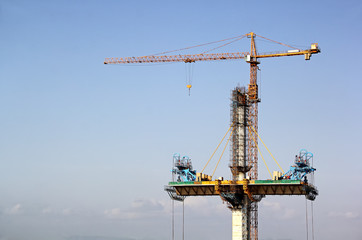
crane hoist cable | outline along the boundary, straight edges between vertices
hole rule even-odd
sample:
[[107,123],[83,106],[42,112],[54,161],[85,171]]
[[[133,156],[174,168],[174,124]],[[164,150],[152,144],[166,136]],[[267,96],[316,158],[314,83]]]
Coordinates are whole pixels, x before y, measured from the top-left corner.
[[261,141],[269,153],[272,157],[273,159],[279,167],[283,173],[284,175],[284,171],[277,161],[272,154],[265,144],[262,140],[258,133],[257,133],[252,125],[250,125],[251,128],[258,137],[260,141]]
[[[192,86],[192,81],[194,69],[194,67],[193,63],[196,63],[193,61],[189,61],[191,62],[186,62],[185,69],[186,67],[186,86],[188,90],[190,97],[190,93]],[[244,35],[232,38],[222,40],[214,42],[211,43],[213,43],[234,39],[226,43],[211,49],[205,51],[200,54],[204,54],[212,51],[218,49],[235,42],[240,40],[247,36],[247,34]],[[205,44],[201,44],[203,45],[194,46],[196,47],[204,45],[207,45]],[[189,48],[185,48],[183,49],[187,49]],[[192,48],[191,46],[190,48]],[[177,49],[176,51],[178,51]],[[192,65],[189,65],[190,64]]]
[[249,127],[249,132],[251,137],[255,144],[258,150],[258,151],[261,156],[266,167],[271,177],[272,179],[273,177],[269,168],[260,150],[260,148],[259,148],[257,143],[255,139],[252,135]]
[[213,177],[217,168],[222,157],[229,142],[233,133],[234,129],[234,127],[233,127],[230,133],[230,135],[227,141],[223,150],[219,159],[213,172],[211,176],[211,178]]
[[233,128],[234,125],[231,125],[224,136],[223,137],[221,141],[220,142],[211,156],[207,162],[204,167],[201,171],[202,172],[204,171],[207,166],[214,155],[220,146],[224,139],[227,135],[231,128]]
[[189,94],[190,97],[190,91],[192,86],[192,82],[194,70],[194,62],[189,62],[191,63],[186,63],[185,67],[186,77],[186,86],[188,90]]

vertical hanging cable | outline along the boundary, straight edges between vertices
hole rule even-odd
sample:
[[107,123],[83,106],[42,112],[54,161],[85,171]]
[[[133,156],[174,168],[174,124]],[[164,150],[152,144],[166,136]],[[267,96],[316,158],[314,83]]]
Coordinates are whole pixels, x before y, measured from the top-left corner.
[[262,72],[260,68],[258,67],[259,74],[258,78],[259,82],[259,88],[258,86],[259,90],[259,98],[262,98],[262,73],[261,75]]
[[[311,174],[311,182],[315,187],[315,183],[314,170]],[[314,159],[312,156],[312,168],[314,168]]]
[[[172,240],[174,240],[174,201],[171,197],[171,201],[172,215],[171,213],[172,217],[172,221],[171,232]],[[175,179],[175,174],[173,170],[172,172],[172,180],[174,183]],[[175,159],[174,157],[172,163],[172,168],[170,169],[173,169],[175,165]]]
[[182,240],[184,240],[184,200],[183,202],[183,229],[182,236]]
[[172,205],[172,240],[174,240],[174,201],[175,200],[171,199]]
[[[313,205],[313,201],[311,201],[311,210],[312,226],[312,240],[314,240],[314,218]],[[314,172],[312,172],[311,177],[311,181],[313,185],[315,185],[315,181]],[[314,167],[314,162],[312,157],[312,167]]]
[[305,199],[306,203],[305,207],[306,205],[306,230],[307,238],[306,239],[308,240],[308,234],[309,236],[308,231],[308,218],[307,203],[307,199]]
[[314,220],[313,217],[314,219],[313,206],[313,201],[311,201],[311,211],[312,225],[312,240],[314,240]]

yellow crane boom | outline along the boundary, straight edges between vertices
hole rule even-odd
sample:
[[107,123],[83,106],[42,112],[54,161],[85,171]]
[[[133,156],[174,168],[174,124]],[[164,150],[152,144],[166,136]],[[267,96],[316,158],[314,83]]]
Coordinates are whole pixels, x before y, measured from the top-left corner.
[[223,53],[196,54],[176,55],[161,55],[159,56],[155,55],[135,57],[120,57],[122,58],[114,57],[105,59],[104,64],[120,64],[143,63],[150,63],[173,62],[182,62],[189,63],[199,61],[229,60],[244,59],[251,62],[252,58],[261,58],[278,57],[289,56],[304,55],[306,60],[309,60],[311,55],[314,54],[319,53],[320,51],[317,43],[312,44],[310,49],[302,50],[297,49],[295,50],[290,50],[285,52],[265,53],[258,54],[254,56],[247,52]]

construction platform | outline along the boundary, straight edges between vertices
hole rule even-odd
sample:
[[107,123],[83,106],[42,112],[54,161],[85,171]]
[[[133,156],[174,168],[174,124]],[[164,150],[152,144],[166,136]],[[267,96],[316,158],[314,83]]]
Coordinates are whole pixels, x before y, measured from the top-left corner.
[[219,180],[211,181],[200,181],[178,182],[171,182],[165,187],[165,191],[173,189],[177,196],[216,196],[225,193],[235,192],[236,189],[250,196],[257,195],[261,196],[272,195],[305,195],[307,199],[314,200],[318,194],[316,187],[303,181],[297,180],[249,180],[245,179],[242,181]]

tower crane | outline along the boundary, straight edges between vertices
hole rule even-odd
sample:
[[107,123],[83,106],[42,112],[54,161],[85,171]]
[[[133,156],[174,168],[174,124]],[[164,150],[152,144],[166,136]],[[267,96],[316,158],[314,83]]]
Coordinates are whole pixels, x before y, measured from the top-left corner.
[[[239,39],[245,37],[250,38],[250,52],[218,53],[206,53],[178,55],[154,55],[135,57],[117,57],[105,58],[104,64],[128,64],[151,63],[180,62],[191,63],[199,61],[208,61],[229,60],[244,59],[250,66],[250,80],[246,92],[242,93],[239,89],[234,95],[242,106],[243,99],[247,101],[246,120],[245,125],[248,125],[247,133],[242,133],[239,137],[245,137],[245,141],[247,141],[245,148],[246,150],[246,156],[243,156],[246,166],[237,165],[231,166],[230,165],[233,177],[233,183],[243,180],[242,178],[250,180],[258,180],[258,151],[255,139],[258,139],[258,104],[260,101],[258,94],[257,73],[259,62],[258,60],[262,58],[269,58],[304,55],[305,60],[310,60],[311,56],[320,52],[319,47],[317,43],[312,43],[309,49],[299,49],[267,38],[251,32],[239,37]],[[249,209],[245,216],[243,214],[242,218],[248,217],[247,221],[249,225],[248,234],[242,237],[242,239],[258,239],[258,210],[257,201],[251,201]],[[256,37],[286,46],[293,49],[288,51],[267,53],[258,53],[255,41]],[[224,199],[229,202],[233,201],[224,194]],[[182,195],[181,186],[179,186],[178,194]],[[241,206],[233,206],[237,209]],[[186,195],[187,190],[182,192]],[[188,84],[188,89],[192,86]],[[240,215],[238,211],[235,215]],[[241,204],[245,204],[240,200]],[[219,191],[215,190],[216,194]],[[234,194],[234,200],[236,195]]]

